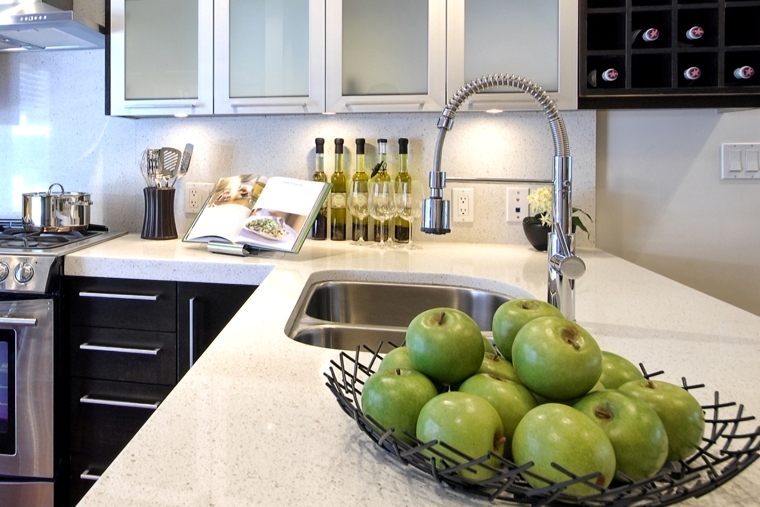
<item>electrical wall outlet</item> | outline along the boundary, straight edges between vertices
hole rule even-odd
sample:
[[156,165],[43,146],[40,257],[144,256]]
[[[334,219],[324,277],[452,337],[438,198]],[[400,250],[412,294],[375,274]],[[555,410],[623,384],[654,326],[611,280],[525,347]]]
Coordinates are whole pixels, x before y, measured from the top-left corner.
[[185,213],[198,213],[214,188],[214,184],[210,183],[189,183],[185,183]]
[[518,223],[522,222],[523,218],[529,216],[529,207],[527,198],[529,191],[529,187],[507,187],[507,204],[506,215],[508,223]]
[[452,196],[451,200],[452,218],[453,222],[474,222],[474,189],[470,188],[452,188]]

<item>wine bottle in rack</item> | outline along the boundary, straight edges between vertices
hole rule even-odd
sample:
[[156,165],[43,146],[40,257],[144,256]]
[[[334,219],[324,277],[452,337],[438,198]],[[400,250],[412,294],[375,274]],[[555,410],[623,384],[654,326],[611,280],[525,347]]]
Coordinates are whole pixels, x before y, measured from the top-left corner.
[[[356,138],[356,171],[352,178],[352,189],[357,188],[362,192],[368,192],[368,183],[369,177],[366,172],[365,163],[365,138]],[[352,215],[352,239],[355,241],[368,238],[368,216],[361,219]]]
[[683,71],[683,75],[687,83],[687,85],[691,85],[701,77],[702,73],[701,69],[695,66],[691,66]]
[[343,168],[343,148],[344,140],[341,138],[335,138],[335,168],[331,180],[332,186],[330,194],[330,228],[331,240],[338,241],[345,241],[346,237],[346,180]]
[[608,86],[615,82],[619,77],[619,72],[614,68],[609,68],[601,72],[600,70],[594,69],[589,72],[587,78],[588,85],[594,88]]
[[[412,186],[412,180],[411,176],[408,172],[408,138],[401,138],[398,140],[399,146],[399,170],[395,180],[397,186],[402,183],[408,183]],[[410,235],[410,225],[409,221],[397,216],[394,221],[394,241],[398,243],[408,243]]]
[[637,29],[632,32],[632,47],[650,47],[652,43],[658,40],[660,36],[660,31],[656,28],[650,28],[646,29]]
[[688,41],[698,41],[703,37],[705,33],[704,29],[700,26],[694,26],[685,31],[685,36]]
[[733,70],[733,76],[736,78],[737,82],[742,82],[751,78],[754,76],[755,72],[754,67],[744,65]]
[[[327,207],[327,202],[324,202],[313,224],[311,234],[311,238],[317,240],[325,240],[327,236],[327,224],[328,220]],[[324,171],[324,144],[325,140],[322,137],[315,140],[316,147],[315,158],[315,171],[312,180],[320,182],[327,182],[327,177]]]
[[[371,181],[392,181],[387,171],[387,139],[382,138],[377,140],[378,161],[373,169]],[[383,241],[387,241],[390,234],[390,220],[385,221],[384,223],[374,220],[373,234],[372,237],[376,242],[381,242],[381,236]]]

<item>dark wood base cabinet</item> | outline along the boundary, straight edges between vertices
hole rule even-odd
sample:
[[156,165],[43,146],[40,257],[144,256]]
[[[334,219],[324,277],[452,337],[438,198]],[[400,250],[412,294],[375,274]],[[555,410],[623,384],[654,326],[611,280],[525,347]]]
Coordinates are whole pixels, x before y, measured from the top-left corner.
[[70,505],[76,505],[194,363],[255,290],[256,286],[78,277],[67,277],[64,282],[63,307],[68,332],[70,365],[70,404],[69,409],[70,441]]

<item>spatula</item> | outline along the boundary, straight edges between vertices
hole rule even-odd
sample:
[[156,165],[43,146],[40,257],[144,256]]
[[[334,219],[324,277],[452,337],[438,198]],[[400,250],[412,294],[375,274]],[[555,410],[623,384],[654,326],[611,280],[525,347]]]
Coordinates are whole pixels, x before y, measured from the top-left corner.
[[169,186],[174,187],[175,183],[180,179],[187,173],[192,155],[194,147],[193,145],[188,143],[185,147],[181,160],[178,171],[175,177],[169,182]]
[[181,152],[174,148],[162,147],[159,152],[159,160],[161,180],[161,186],[164,187],[168,186],[169,181],[176,176],[178,170],[181,157]]

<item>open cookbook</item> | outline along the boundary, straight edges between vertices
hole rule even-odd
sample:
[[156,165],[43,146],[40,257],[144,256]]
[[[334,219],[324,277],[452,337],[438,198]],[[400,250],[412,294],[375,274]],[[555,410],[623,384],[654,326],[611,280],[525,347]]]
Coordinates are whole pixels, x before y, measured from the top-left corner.
[[241,175],[219,179],[211,194],[184,237],[184,242],[220,242],[247,245],[256,249],[297,253],[303,244],[322,205],[329,194],[330,184],[284,177],[268,177],[257,175]]

